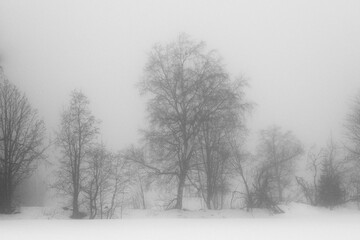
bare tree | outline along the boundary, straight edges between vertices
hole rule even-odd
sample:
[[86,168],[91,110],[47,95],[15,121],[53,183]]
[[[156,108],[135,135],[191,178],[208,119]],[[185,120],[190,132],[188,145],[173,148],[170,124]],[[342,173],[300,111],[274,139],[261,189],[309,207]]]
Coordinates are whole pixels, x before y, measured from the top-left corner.
[[[146,209],[147,205],[145,196],[146,191],[153,185],[161,186],[167,188],[170,192],[171,188],[168,186],[173,186],[169,181],[168,176],[176,176],[163,171],[162,173],[163,169],[158,168],[158,164],[151,162],[151,157],[145,147],[137,147],[131,146],[125,151],[123,155],[128,163],[128,167],[131,175],[130,180],[131,189],[132,193],[132,203],[134,208],[141,208]],[[170,200],[169,205],[174,201]],[[165,206],[167,209],[168,205]]]
[[220,58],[215,51],[206,52],[204,42],[197,43],[190,40],[188,36],[181,34],[177,40],[165,46],[156,45],[150,53],[149,60],[145,70],[145,77],[141,84],[141,88],[144,93],[150,94],[150,99],[148,103],[148,108],[151,127],[145,134],[152,152],[157,152],[154,162],[159,170],[158,173],[176,182],[177,187],[174,208],[182,209],[182,200],[185,183],[192,164],[197,146],[197,138],[202,125],[212,114],[227,103],[226,99],[222,98],[224,87],[229,81],[229,77],[221,63]]
[[228,189],[228,178],[229,168],[228,164],[229,156],[230,155],[228,149],[226,149],[224,145],[220,146],[214,146],[210,148],[208,144],[204,141],[201,145],[197,158],[188,174],[188,179],[191,184],[197,191],[204,200],[208,209],[218,209],[222,208],[223,204],[223,198]]
[[230,153],[231,153],[230,165],[232,170],[232,173],[236,176],[240,176],[242,184],[245,190],[245,193],[237,191],[237,189],[232,193],[231,206],[232,208],[232,202],[235,196],[240,194],[240,198],[245,200],[245,205],[247,211],[251,210],[254,206],[254,202],[252,190],[250,183],[250,176],[247,176],[246,171],[250,166],[249,160],[253,160],[251,154],[245,151],[243,145],[244,137],[239,139],[239,137],[235,135],[235,136],[229,138]]
[[120,154],[113,154],[108,151],[103,144],[98,144],[89,150],[89,154],[86,162],[85,181],[84,188],[85,196],[88,202],[89,214],[90,219],[98,218],[102,219],[105,218],[109,219],[114,217],[117,208],[121,206],[121,211],[125,204],[125,199],[126,191],[129,187],[130,181],[130,167],[127,160]]
[[291,132],[287,132],[283,133],[280,128],[276,126],[273,126],[265,130],[262,130],[260,134],[260,142],[258,148],[258,156],[266,166],[267,171],[272,175],[272,180],[273,188],[277,193],[277,201],[282,203],[284,190],[288,187],[293,177],[294,161],[303,153],[303,149],[300,142]]
[[25,95],[19,91],[17,87],[8,81],[3,73],[0,71],[0,161],[0,212],[9,213],[13,211],[12,205],[14,192],[19,183],[31,175],[36,166],[36,161],[45,158],[44,154],[45,148],[43,144],[45,129],[43,121],[39,120],[37,111],[33,109]]
[[[245,114],[253,106],[244,100],[244,88],[246,81],[236,81],[234,82],[223,82],[223,84],[218,86],[218,92],[217,96],[213,96],[211,101],[219,102],[221,101],[225,103],[220,105],[202,122],[198,136],[198,152],[199,160],[195,164],[198,171],[198,177],[199,187],[201,191],[208,209],[223,207],[217,204],[217,199],[222,199],[227,187],[227,179],[230,173],[229,164],[231,153],[231,148],[229,138],[232,138],[238,132],[244,129],[245,124],[244,119]],[[238,138],[243,135],[237,135]]]
[[[205,183],[202,188],[206,193],[206,197],[205,201],[208,208],[215,208],[222,207],[224,195],[229,191],[230,184],[229,179],[233,179],[234,173],[242,176],[243,183],[247,186],[247,182],[244,175],[242,162],[244,155],[240,147],[239,142],[244,142],[246,134],[245,119],[246,114],[252,109],[253,105],[245,100],[244,88],[247,84],[245,80],[226,85],[229,87],[226,96],[221,97],[226,100],[226,107],[217,109],[202,125],[199,137],[199,141],[200,155],[203,163]],[[221,201],[221,205],[217,207],[216,201],[220,197]]]
[[132,147],[125,151],[124,156],[128,162],[128,165],[131,177],[130,176],[131,194],[133,208],[140,209],[140,208],[145,209],[147,208],[146,197],[146,192],[150,186],[153,180],[151,176],[154,171],[144,166],[144,155],[142,150],[138,148],[137,149],[132,146]]
[[126,196],[131,195],[126,191],[130,188],[131,182],[131,176],[132,172],[130,170],[129,162],[121,153],[112,156],[112,170],[109,181],[110,183],[109,189],[110,189],[109,193],[109,198],[107,198],[107,205],[105,213],[106,213],[106,218],[112,218],[115,214],[116,209],[120,206],[121,210],[121,218],[126,199]]
[[347,120],[345,125],[347,137],[348,137],[349,143],[348,149],[358,158],[356,160],[360,161],[360,92],[356,98],[355,98],[351,107],[351,111],[347,116]]
[[345,127],[347,139],[348,141],[345,148],[349,151],[347,164],[349,165],[349,170],[348,174],[350,178],[350,186],[354,189],[349,189],[349,192],[353,192],[352,194],[356,198],[359,204],[360,198],[360,92],[355,98],[352,103],[351,110],[347,116]]
[[254,181],[253,186],[253,190],[251,194],[252,196],[252,202],[254,207],[262,208],[266,208],[270,210],[274,213],[284,213],[284,211],[279,207],[277,202],[273,195],[274,184],[273,184],[276,180],[276,178],[270,169],[273,167],[266,163],[262,163],[259,167],[255,169]]
[[79,91],[74,90],[71,94],[71,98],[70,105],[63,111],[62,115],[60,131],[57,134],[57,144],[60,148],[63,156],[58,174],[58,181],[56,186],[59,190],[67,195],[72,197],[72,218],[76,218],[83,217],[79,210],[79,198],[84,178],[84,163],[87,152],[89,148],[98,134],[98,122],[92,114],[89,108],[89,102],[86,96]]
[[83,188],[89,203],[89,218],[93,219],[98,215],[98,211],[102,219],[103,213],[104,203],[104,199],[109,189],[109,180],[111,173],[112,169],[111,158],[110,153],[108,153],[103,144],[99,144],[88,150],[88,156],[86,160],[86,165],[84,174],[85,176],[85,183]]
[[312,147],[309,152],[307,158],[307,166],[306,170],[311,173],[311,177],[312,177],[311,181],[307,181],[302,177],[300,177],[296,176],[295,178],[303,193],[306,199],[310,204],[314,206],[318,205],[318,179],[320,174],[321,166],[324,156],[324,149],[321,149],[318,151],[315,150],[315,147]]

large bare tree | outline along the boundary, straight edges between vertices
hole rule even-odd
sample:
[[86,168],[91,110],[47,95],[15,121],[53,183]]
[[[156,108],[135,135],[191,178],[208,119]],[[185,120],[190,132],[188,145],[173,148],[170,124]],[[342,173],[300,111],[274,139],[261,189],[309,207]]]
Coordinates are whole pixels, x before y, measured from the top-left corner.
[[98,133],[98,122],[92,114],[89,108],[89,101],[85,95],[81,92],[76,90],[71,93],[71,98],[70,105],[64,110],[62,114],[60,131],[57,134],[57,144],[60,148],[63,156],[58,174],[58,181],[56,185],[57,188],[67,195],[72,197],[72,217],[76,218],[80,217],[79,204],[79,196],[84,178],[84,162],[87,153]]
[[224,85],[228,84],[229,78],[216,51],[206,51],[204,42],[194,42],[186,34],[180,34],[176,41],[166,45],[156,45],[149,54],[149,59],[145,69],[145,76],[140,85],[143,93],[149,94],[148,108],[150,123],[150,128],[145,134],[152,152],[157,152],[153,162],[158,170],[159,175],[168,176],[169,180],[173,180],[176,185],[175,208],[181,209],[185,183],[194,158],[193,157],[197,147],[197,137],[203,123],[218,109],[223,107],[227,102],[223,97]]
[[14,192],[19,183],[31,175],[36,166],[36,161],[44,158],[44,154],[45,148],[43,144],[45,129],[43,121],[39,119],[37,111],[32,108],[28,100],[24,94],[20,92],[18,88],[7,80],[4,74],[0,71],[0,212],[9,213],[13,212],[13,198]]

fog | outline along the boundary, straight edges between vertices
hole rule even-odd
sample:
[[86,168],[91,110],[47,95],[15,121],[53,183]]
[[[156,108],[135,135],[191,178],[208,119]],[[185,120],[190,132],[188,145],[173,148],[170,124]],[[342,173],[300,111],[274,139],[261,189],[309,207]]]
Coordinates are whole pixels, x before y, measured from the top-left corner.
[[233,77],[244,76],[249,82],[247,93],[248,99],[257,104],[248,122],[251,139],[255,139],[258,131],[274,123],[292,132],[307,146],[324,144],[331,135],[341,141],[343,137],[343,123],[351,101],[360,88],[360,1],[352,1],[192,1],[88,1],[49,1],[43,0],[19,1],[0,1],[0,43],[1,63],[8,78],[27,94],[30,101],[45,121],[49,135],[53,136],[60,123],[60,112],[70,99],[69,94],[74,88],[81,89],[90,100],[94,115],[101,120],[101,138],[111,149],[118,150],[138,141],[141,136],[138,130],[146,126],[146,100],[139,93],[136,84],[141,78],[150,48],[157,42],[166,43],[174,39],[180,32],[186,32],[195,40],[204,40],[209,48],[218,50]]

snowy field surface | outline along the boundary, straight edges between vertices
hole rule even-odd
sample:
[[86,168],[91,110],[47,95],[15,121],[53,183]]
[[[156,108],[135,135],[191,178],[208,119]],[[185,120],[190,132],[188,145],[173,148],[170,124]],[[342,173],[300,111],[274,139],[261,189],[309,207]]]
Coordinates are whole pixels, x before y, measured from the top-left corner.
[[[255,209],[250,213],[243,210],[181,210],[173,210],[165,211],[152,209],[146,210],[140,210],[124,209],[122,216],[123,220],[112,220],[107,221],[97,220],[86,221],[82,220],[68,220],[71,213],[60,208],[22,207],[21,213],[10,215],[0,215],[1,222],[0,227],[1,235],[0,239],[13,240],[23,239],[50,240],[64,239],[68,240],[77,239],[95,240],[102,239],[124,239],[189,240],[193,239],[198,240],[204,239],[208,240],[229,239],[256,239],[297,240],[324,239],[329,240],[333,239],[350,240],[360,239],[360,212],[355,205],[348,205],[331,210],[299,203],[293,203],[281,206],[285,213],[274,215],[265,210]],[[46,219],[60,219],[55,221],[50,221]]]
[[[298,203],[289,203],[291,204],[279,206],[286,212],[282,214],[273,214],[265,209],[254,209],[249,212],[239,209],[207,210],[164,210],[148,209],[144,210],[138,209],[125,209],[121,212],[119,209],[116,214],[117,218],[128,219],[149,219],[158,218],[162,219],[171,218],[191,218],[195,219],[200,218],[267,218],[307,218],[311,219],[316,218],[356,218],[360,221],[360,210],[354,205],[349,204],[331,210],[321,207],[314,207],[306,204]],[[13,219],[68,219],[71,214],[71,211],[53,207],[21,207],[20,213],[9,215],[0,214],[0,220]]]

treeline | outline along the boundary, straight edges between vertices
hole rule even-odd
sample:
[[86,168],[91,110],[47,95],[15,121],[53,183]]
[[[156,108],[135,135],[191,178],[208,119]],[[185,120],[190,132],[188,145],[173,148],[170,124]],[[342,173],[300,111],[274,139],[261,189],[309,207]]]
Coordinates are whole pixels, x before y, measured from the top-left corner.
[[[146,191],[153,190],[163,197],[161,207],[165,209],[184,209],[184,196],[201,197],[207,209],[238,208],[266,208],[276,213],[282,213],[281,204],[291,201],[304,201],[310,204],[332,208],[350,201],[360,202],[360,95],[355,102],[346,121],[348,144],[340,147],[331,140],[329,145],[319,150],[312,148],[306,154],[302,144],[291,132],[274,125],[260,132],[255,154],[247,151],[245,145],[248,132],[246,120],[254,105],[246,99],[247,81],[242,78],[232,78],[226,69],[217,51],[208,51],[204,42],[192,41],[189,36],[182,34],[174,41],[165,45],[157,44],[150,51],[143,78],[139,84],[140,92],[149,98],[147,105],[149,128],[142,131],[143,139],[141,144],[113,153],[99,140],[100,121],[91,113],[89,99],[80,91],[74,90],[71,94],[69,103],[61,114],[61,122],[53,145],[62,153],[55,172],[56,182],[51,186],[68,201],[72,218],[109,218],[118,217],[124,207],[147,208],[149,204],[146,198]],[[0,212],[12,214],[17,201],[15,194],[18,185],[29,178],[39,162],[46,158],[45,131],[44,124],[23,93],[1,73],[0,89]],[[306,172],[297,171],[300,160],[307,158]]]

